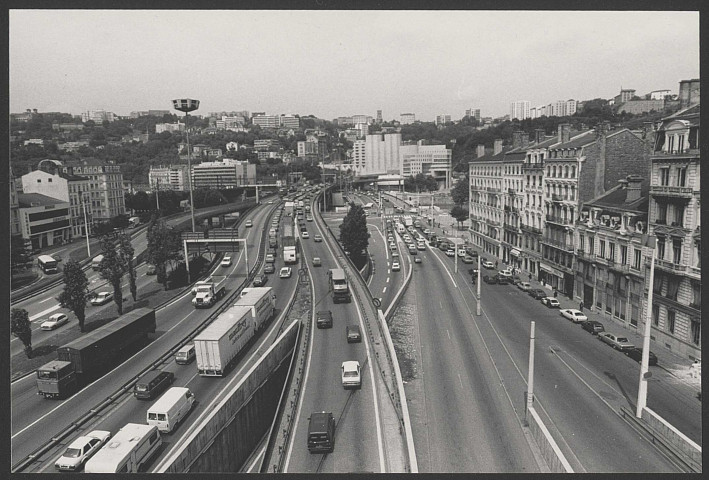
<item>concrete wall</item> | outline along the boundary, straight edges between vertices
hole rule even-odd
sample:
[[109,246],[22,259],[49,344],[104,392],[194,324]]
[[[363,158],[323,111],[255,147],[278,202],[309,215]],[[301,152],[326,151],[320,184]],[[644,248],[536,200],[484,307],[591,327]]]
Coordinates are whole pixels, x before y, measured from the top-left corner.
[[569,463],[566,459],[551,435],[543,423],[541,419],[533,407],[528,410],[529,428],[538,447],[551,472],[556,473],[574,473]]
[[702,465],[702,448],[650,409],[646,407],[642,412],[642,419],[645,423],[659,434],[679,451],[683,453],[688,457],[695,461],[698,465]]
[[[297,335],[297,325],[295,321],[280,338],[279,342],[273,345],[259,361],[232,390],[230,395],[213,408],[206,417],[194,425],[191,430],[160,463],[155,469],[155,473],[216,472],[237,472],[271,425]],[[209,398],[200,400],[208,403]]]

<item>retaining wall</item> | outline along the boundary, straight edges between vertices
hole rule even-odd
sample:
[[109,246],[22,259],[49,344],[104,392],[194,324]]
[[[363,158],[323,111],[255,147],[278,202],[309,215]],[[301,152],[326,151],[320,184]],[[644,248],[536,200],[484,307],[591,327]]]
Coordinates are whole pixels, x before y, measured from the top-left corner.
[[570,465],[533,407],[528,410],[529,428],[538,447],[551,472],[556,473],[574,473]]
[[659,434],[670,444],[678,450],[694,461],[699,465],[702,465],[702,447],[697,444],[683,434],[673,426],[649,408],[645,407],[642,412],[642,420],[651,428]]

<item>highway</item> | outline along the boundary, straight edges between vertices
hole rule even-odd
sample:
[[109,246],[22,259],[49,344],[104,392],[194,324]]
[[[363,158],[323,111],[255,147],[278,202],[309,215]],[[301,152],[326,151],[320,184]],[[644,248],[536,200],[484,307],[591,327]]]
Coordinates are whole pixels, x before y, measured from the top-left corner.
[[[304,262],[311,264],[312,257],[319,256],[322,260],[322,266],[309,268],[314,291],[314,310],[331,310],[333,317],[333,329],[316,329],[313,317],[311,343],[297,413],[283,472],[293,473],[372,472],[384,472],[385,455],[382,438],[377,390],[379,382],[373,381],[374,375],[367,335],[363,335],[363,343],[346,343],[346,324],[359,324],[362,332],[366,331],[356,302],[333,304],[328,284],[327,271],[331,268],[337,268],[335,251],[331,249],[325,241],[317,243],[312,240],[313,233],[318,233],[324,237],[328,232],[317,222],[308,222],[307,226],[311,239],[301,241]],[[310,454],[306,446],[308,419],[311,413],[319,411],[332,412],[336,421],[335,445],[334,452],[329,454]],[[340,366],[344,360],[358,360],[362,368],[362,387],[358,390],[344,390],[341,383]]]
[[[157,325],[156,339],[146,347],[133,355],[120,366],[66,400],[56,401],[44,399],[36,393],[35,377],[31,375],[13,383],[11,387],[12,418],[12,464],[16,463],[45,442],[54,434],[64,429],[73,421],[83,416],[107,397],[187,336],[198,324],[209,316],[213,309],[194,309],[191,304],[191,294],[187,292],[169,303],[156,313]],[[195,364],[179,366],[171,361],[157,367],[175,372],[175,386],[186,385],[194,390],[198,403],[196,408],[188,417],[186,423],[193,421],[216,395],[227,379],[202,378],[197,375]],[[145,412],[151,402],[141,402],[129,396],[101,413],[92,424],[82,427],[82,431],[98,428],[116,432],[121,426],[130,421],[145,423]],[[249,260],[252,266],[268,217],[267,212],[276,206],[267,204],[257,208],[249,217],[254,219],[254,228],[246,229]],[[242,250],[236,257],[231,267],[217,267],[219,274],[228,274],[227,297],[246,277],[245,258]],[[295,288],[295,279],[281,280],[272,278],[267,285],[274,287],[277,297],[277,306],[279,313],[286,306]],[[52,471],[54,461],[63,449],[58,446],[36,462],[33,469],[44,471]],[[65,441],[73,439],[78,434],[69,436]],[[277,322],[271,322],[271,328],[275,326]]]

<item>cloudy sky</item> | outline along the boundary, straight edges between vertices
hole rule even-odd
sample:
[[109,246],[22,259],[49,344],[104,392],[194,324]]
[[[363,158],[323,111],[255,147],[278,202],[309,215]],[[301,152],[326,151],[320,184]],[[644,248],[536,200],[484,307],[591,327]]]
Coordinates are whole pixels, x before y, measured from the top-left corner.
[[21,112],[28,108],[77,114],[87,110],[105,109],[124,116],[135,110],[170,109],[172,98],[190,97],[201,100],[200,112],[242,110],[313,115],[326,119],[355,114],[375,115],[380,108],[385,120],[398,119],[400,113],[411,112],[423,121],[442,113],[459,120],[467,108],[480,108],[483,116],[501,116],[509,113],[510,101],[524,99],[537,106],[561,99],[612,98],[623,88],[633,88],[641,95],[660,88],[677,92],[680,79],[699,78],[699,16],[698,12],[410,11],[317,11],[41,10],[11,10],[9,17],[10,112]]

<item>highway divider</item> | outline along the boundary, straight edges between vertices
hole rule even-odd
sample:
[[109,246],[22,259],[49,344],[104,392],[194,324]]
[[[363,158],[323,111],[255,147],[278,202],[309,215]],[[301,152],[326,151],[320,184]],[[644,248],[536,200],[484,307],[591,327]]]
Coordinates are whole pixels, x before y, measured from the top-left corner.
[[544,460],[552,473],[574,473],[570,464],[537,413],[533,406],[528,409],[529,417],[528,426]]

